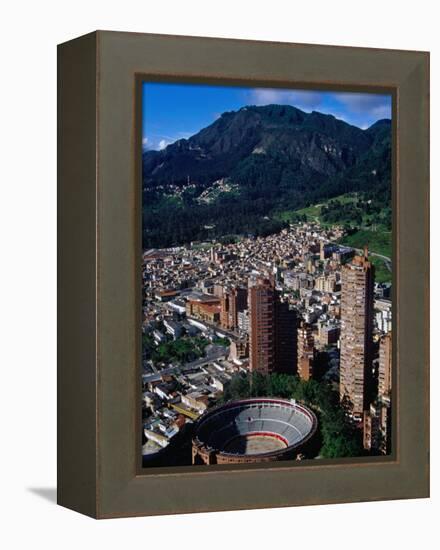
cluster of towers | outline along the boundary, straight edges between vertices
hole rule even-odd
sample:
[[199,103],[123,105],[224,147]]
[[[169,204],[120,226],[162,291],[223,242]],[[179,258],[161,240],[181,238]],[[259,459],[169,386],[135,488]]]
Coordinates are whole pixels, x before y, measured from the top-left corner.
[[363,256],[355,256],[352,262],[343,267],[341,275],[341,325],[340,348],[340,398],[353,418],[363,430],[363,443],[365,449],[378,451],[387,455],[391,446],[391,395],[392,373],[392,336],[390,332],[382,336],[379,341],[379,358],[375,380],[373,376],[373,359],[374,353],[373,330],[374,300],[374,267],[368,257],[368,249],[366,248]]
[[[376,450],[385,454],[390,450],[390,435],[392,340],[390,332],[379,339],[379,360],[374,377],[373,362],[375,354],[373,336],[374,306],[374,267],[368,256],[367,247],[363,255],[356,256],[342,267],[341,276],[340,381],[340,399],[348,413],[363,431],[364,447],[369,450]],[[250,359],[250,371],[266,374],[276,372],[298,374],[304,381],[314,377],[314,367],[316,363],[316,350],[311,326],[302,322],[298,323],[295,311],[290,309],[287,303],[281,301],[280,295],[270,278],[258,278],[249,288],[248,305],[249,309]]]

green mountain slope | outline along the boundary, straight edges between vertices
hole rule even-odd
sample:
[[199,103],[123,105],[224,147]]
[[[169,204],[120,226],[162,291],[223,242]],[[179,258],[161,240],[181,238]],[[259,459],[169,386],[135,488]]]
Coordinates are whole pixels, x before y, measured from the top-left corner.
[[230,234],[266,234],[280,229],[287,223],[274,213],[282,211],[296,210],[348,192],[357,192],[386,204],[390,202],[391,129],[390,120],[379,121],[367,130],[361,130],[329,115],[313,112],[309,114],[290,106],[270,105],[262,107],[249,106],[234,112],[225,113],[212,124],[187,140],[180,140],[159,151],[148,151],[143,154],[143,246],[166,246]]

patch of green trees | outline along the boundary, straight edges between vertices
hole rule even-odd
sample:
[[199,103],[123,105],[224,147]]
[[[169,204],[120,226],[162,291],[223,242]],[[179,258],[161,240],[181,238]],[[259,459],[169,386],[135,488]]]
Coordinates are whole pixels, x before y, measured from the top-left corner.
[[201,337],[182,337],[175,340],[169,340],[156,345],[154,338],[150,335],[143,335],[143,351],[146,359],[150,359],[155,363],[179,363],[181,364],[193,361],[205,355],[205,348],[210,343],[208,339]]

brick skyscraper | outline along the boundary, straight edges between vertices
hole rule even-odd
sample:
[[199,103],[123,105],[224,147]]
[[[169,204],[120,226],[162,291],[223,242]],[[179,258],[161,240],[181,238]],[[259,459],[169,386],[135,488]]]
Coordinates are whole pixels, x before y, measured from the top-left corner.
[[314,349],[314,339],[311,326],[305,323],[301,323],[301,325],[298,329],[297,362],[297,368],[300,378],[306,381],[313,377],[313,367],[315,350]]
[[390,332],[381,337],[379,351],[379,369],[378,392],[378,398],[382,401],[390,401],[392,384],[392,334]]
[[235,330],[238,326],[238,313],[244,311],[247,306],[247,288],[234,287],[230,289],[224,289],[221,299],[221,327],[230,330]]
[[249,307],[250,329],[250,365],[251,371],[266,374],[273,372],[275,368],[275,339],[274,335],[275,305],[276,295],[272,284],[269,279],[259,279],[255,284],[249,288]]
[[249,289],[250,344],[250,368],[252,372],[258,372],[264,374],[269,374],[273,372],[278,372],[295,374],[297,360],[296,315],[294,311],[289,309],[288,304],[280,301],[278,293],[275,289],[272,281],[267,278],[260,278]]
[[353,417],[362,420],[364,411],[369,409],[370,401],[372,358],[372,345],[374,286],[374,267],[368,259],[368,251],[367,246],[364,251],[364,256],[355,256],[351,262],[343,266],[341,276],[341,324],[340,389],[340,399],[348,399]]
[[276,373],[293,374],[297,373],[297,321],[296,312],[290,309],[288,303],[282,302],[277,299],[275,303],[275,369]]

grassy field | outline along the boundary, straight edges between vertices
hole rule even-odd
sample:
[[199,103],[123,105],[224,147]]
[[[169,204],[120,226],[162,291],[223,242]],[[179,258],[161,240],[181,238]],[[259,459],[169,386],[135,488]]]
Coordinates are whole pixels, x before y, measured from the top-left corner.
[[375,282],[379,283],[390,282],[392,281],[392,273],[388,269],[384,261],[380,258],[374,256],[370,256],[370,260],[375,267]]
[[[305,217],[310,222],[315,221],[319,221],[322,226],[339,224],[355,226],[360,226],[367,228],[374,224],[378,227],[383,226],[386,221],[386,215],[389,209],[384,206],[381,212],[372,217],[372,212],[368,213],[364,210],[365,200],[357,193],[347,193],[325,200],[318,204],[295,210],[286,210],[277,212],[275,217],[283,221],[288,221],[295,220],[298,216]],[[341,217],[336,216],[336,221],[332,218],[331,213],[334,209]],[[349,205],[353,205],[353,209],[344,210],[344,205]]]
[[345,204],[354,202],[358,199],[358,195],[355,193],[351,193],[345,194],[324,201],[321,203],[297,210],[289,210],[278,212],[276,217],[282,221],[290,221],[298,215],[303,216],[305,215],[308,222],[319,221],[323,227],[333,225],[324,222],[321,216],[321,208],[327,206],[329,202],[338,200],[340,203]]
[[[374,226],[374,230],[368,226],[357,229],[350,235],[348,235],[341,239],[340,243],[355,248],[362,249],[367,243],[370,251],[389,257],[391,257],[392,251],[392,236],[390,231],[388,231],[384,225],[378,224]],[[338,196],[318,204],[294,211],[286,211],[278,212],[276,217],[283,221],[291,221],[300,216],[306,216],[308,222],[318,221],[324,227],[329,227],[336,224],[324,222],[321,215],[322,208],[327,206],[331,201],[337,201],[342,204],[354,203],[359,199],[358,194],[354,193],[349,193]],[[377,272],[386,269],[386,265],[378,266]],[[367,223],[368,216],[363,216],[362,224]],[[340,222],[347,223],[348,219]]]
[[347,235],[340,240],[341,244],[362,249],[367,244],[371,252],[374,252],[391,258],[392,254],[392,236],[390,231],[375,231],[359,229],[354,233],[350,235]]

